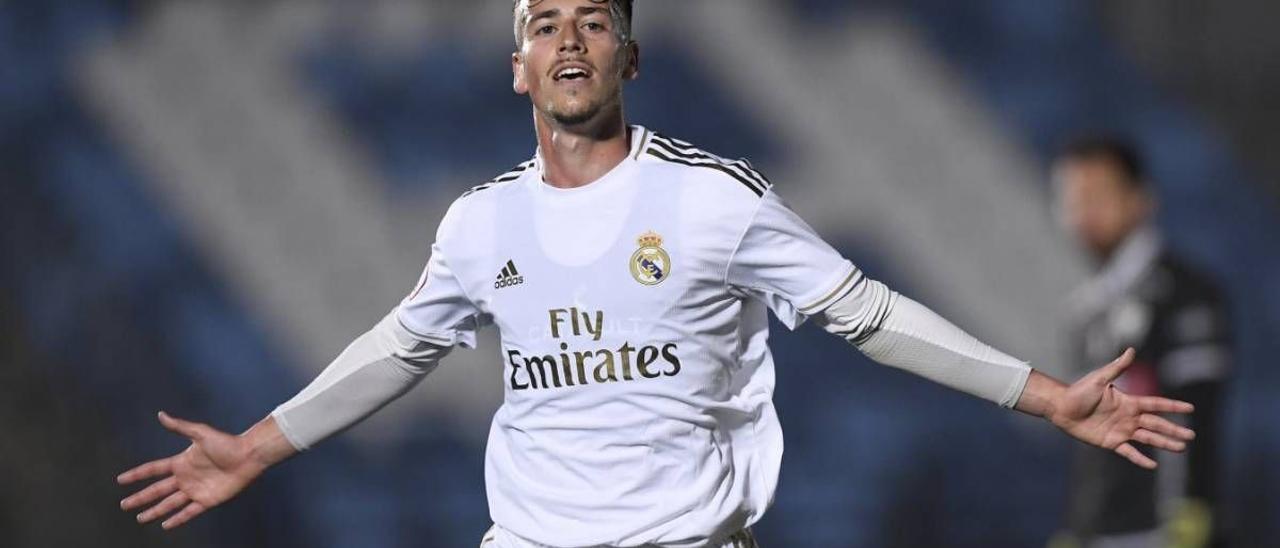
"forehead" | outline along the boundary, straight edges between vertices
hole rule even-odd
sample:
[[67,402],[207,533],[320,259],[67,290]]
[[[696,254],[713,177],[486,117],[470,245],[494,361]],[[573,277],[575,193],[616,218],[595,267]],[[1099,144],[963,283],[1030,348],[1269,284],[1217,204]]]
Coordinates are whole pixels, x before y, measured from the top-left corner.
[[568,8],[602,8],[607,10],[612,7],[612,0],[518,0],[515,4],[515,13],[517,17],[527,17],[531,14],[563,7]]

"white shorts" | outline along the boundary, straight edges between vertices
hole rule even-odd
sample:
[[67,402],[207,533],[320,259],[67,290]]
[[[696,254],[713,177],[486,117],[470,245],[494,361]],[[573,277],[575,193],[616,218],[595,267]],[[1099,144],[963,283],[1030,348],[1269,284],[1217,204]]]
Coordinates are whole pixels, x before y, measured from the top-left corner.
[[[483,535],[479,548],[554,548],[523,539],[509,532],[495,524]],[[746,528],[732,535],[723,542],[710,545],[706,548],[759,548],[750,529]]]

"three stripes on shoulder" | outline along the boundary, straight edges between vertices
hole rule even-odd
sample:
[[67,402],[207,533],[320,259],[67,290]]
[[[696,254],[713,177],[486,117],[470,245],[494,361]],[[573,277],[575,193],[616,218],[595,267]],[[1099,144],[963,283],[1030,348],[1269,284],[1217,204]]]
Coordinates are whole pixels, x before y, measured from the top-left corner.
[[754,169],[746,159],[730,160],[705,152],[686,142],[655,133],[651,137],[647,154],[665,161],[689,166],[711,169],[725,173],[760,197],[773,185],[764,175]]
[[[653,133],[646,148],[647,154],[664,161],[694,167],[716,170],[729,176],[758,196],[762,196],[772,186],[771,182],[745,159],[729,160],[703,151],[687,142]],[[502,183],[513,181],[520,178],[524,172],[532,168],[535,161],[529,160],[486,183],[475,187],[463,194],[464,197]]]
[[466,197],[477,192],[487,189],[498,184],[513,181],[521,177],[525,171],[533,167],[535,160],[532,159],[518,165],[511,170],[499,176],[484,184],[474,187],[461,196]]

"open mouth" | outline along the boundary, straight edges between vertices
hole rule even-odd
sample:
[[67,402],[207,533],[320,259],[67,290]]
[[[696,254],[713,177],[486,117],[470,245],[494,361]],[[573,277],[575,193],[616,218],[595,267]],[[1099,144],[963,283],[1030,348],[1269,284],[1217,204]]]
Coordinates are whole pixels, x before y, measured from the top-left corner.
[[554,74],[554,79],[557,81],[571,81],[584,80],[590,77],[589,71],[580,67],[568,67],[561,69]]

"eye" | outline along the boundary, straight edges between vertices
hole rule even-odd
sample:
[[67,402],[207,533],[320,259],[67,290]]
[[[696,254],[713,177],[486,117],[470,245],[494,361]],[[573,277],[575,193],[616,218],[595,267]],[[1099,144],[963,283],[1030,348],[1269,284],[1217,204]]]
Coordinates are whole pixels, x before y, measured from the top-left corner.
[[537,28],[534,33],[536,35],[541,35],[550,34],[555,31],[555,26],[548,24]]
[[587,30],[594,31],[601,31],[606,30],[605,26],[598,22],[587,22],[584,26]]

